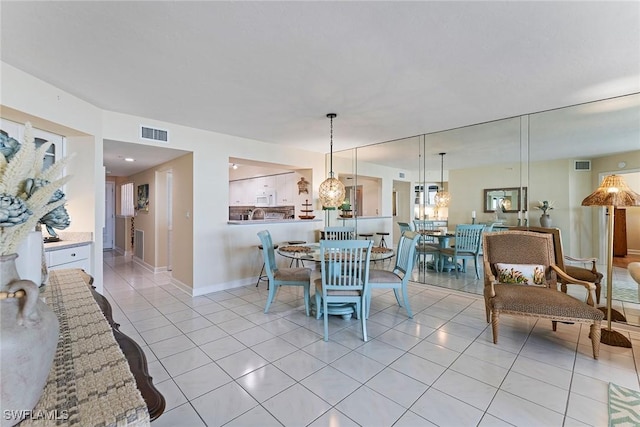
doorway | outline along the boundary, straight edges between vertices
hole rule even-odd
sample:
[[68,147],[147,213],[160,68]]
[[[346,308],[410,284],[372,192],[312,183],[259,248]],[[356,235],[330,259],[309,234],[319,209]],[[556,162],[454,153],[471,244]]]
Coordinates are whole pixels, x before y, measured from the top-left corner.
[[172,233],[173,227],[172,202],[172,188],[173,184],[172,173],[172,169],[156,171],[155,182],[155,188],[157,189],[156,220],[155,234],[156,238],[156,265],[161,270],[172,271],[172,245],[173,237]]
[[105,217],[103,231],[103,250],[113,249],[114,245],[115,215],[115,183],[112,181],[105,181]]

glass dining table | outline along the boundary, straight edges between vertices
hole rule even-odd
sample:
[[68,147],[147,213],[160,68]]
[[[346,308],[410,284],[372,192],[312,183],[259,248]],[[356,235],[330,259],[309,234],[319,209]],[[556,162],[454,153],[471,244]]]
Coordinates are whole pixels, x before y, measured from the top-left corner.
[[[320,243],[306,243],[304,244],[300,244],[281,246],[277,249],[278,254],[286,258],[292,259],[296,262],[296,266],[303,265],[304,261],[315,262],[321,261],[320,248]],[[383,261],[392,258],[395,254],[394,250],[390,248],[373,246],[371,254],[371,262]]]
[[[305,261],[312,262],[321,262],[320,243],[306,243],[300,244],[280,246],[277,250],[277,254],[295,261],[296,267],[303,266]],[[353,304],[329,304],[328,314],[333,315],[339,315],[346,319],[350,319],[354,312],[354,308]],[[371,253],[371,262],[375,263],[380,261],[384,261],[393,257],[395,254],[394,249],[382,247],[373,247]],[[313,297],[310,302],[311,310],[315,312],[315,300]]]
[[[446,232],[439,230],[424,230],[419,233],[426,235],[432,236],[438,241],[438,245],[441,249],[450,247],[451,238],[455,238],[455,233]],[[453,263],[450,257],[446,257],[448,258],[442,261],[441,261],[439,266],[431,264],[430,267],[439,272],[444,271],[450,272],[456,268],[460,268],[462,267]]]

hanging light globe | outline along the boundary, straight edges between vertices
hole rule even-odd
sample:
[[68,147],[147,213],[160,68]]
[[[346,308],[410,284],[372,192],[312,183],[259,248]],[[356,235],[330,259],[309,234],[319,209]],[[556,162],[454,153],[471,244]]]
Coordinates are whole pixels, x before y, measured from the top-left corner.
[[333,113],[326,114],[331,121],[330,144],[330,169],[329,178],[328,178],[320,184],[319,191],[319,198],[323,208],[337,208],[342,205],[346,196],[346,192],[344,184],[333,176],[334,174],[332,166],[333,156],[333,120],[337,115]]
[[331,176],[321,183],[319,190],[319,197],[321,204],[324,208],[338,208],[343,204],[346,194],[345,188],[343,183],[337,179]]
[[434,197],[434,200],[437,207],[448,207],[450,202],[450,195],[447,191],[441,190],[443,191],[438,191]]
[[438,153],[441,157],[441,178],[440,191],[438,191],[434,197],[434,201],[437,207],[448,207],[451,199],[450,194],[444,190],[443,177],[443,162],[445,153]]

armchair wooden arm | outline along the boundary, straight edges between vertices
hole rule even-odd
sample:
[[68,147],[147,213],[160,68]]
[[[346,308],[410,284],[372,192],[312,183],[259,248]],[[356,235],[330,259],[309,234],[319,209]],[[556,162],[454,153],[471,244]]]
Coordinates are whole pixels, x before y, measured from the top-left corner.
[[598,259],[593,257],[587,258],[578,258],[567,255],[564,255],[565,260],[567,260],[573,262],[589,263],[590,262],[592,263],[591,270],[594,274],[597,273],[596,264],[597,260]]
[[585,287],[587,291],[587,303],[591,306],[595,306],[596,295],[595,293],[596,289],[596,285],[594,283],[588,282],[582,280],[576,279],[568,275],[561,269],[556,265],[549,266],[555,271],[559,279],[564,283],[571,284],[580,285]]

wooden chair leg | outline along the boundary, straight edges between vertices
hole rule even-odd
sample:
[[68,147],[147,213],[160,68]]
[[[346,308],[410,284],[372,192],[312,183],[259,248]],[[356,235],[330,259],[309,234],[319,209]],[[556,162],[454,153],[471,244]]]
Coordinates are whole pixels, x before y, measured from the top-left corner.
[[598,321],[590,326],[590,337],[592,342],[592,346],[593,354],[594,359],[598,359],[601,337],[601,322]]
[[493,343],[496,344],[498,343],[499,323],[499,311],[494,310],[491,315],[492,331],[493,339]]

